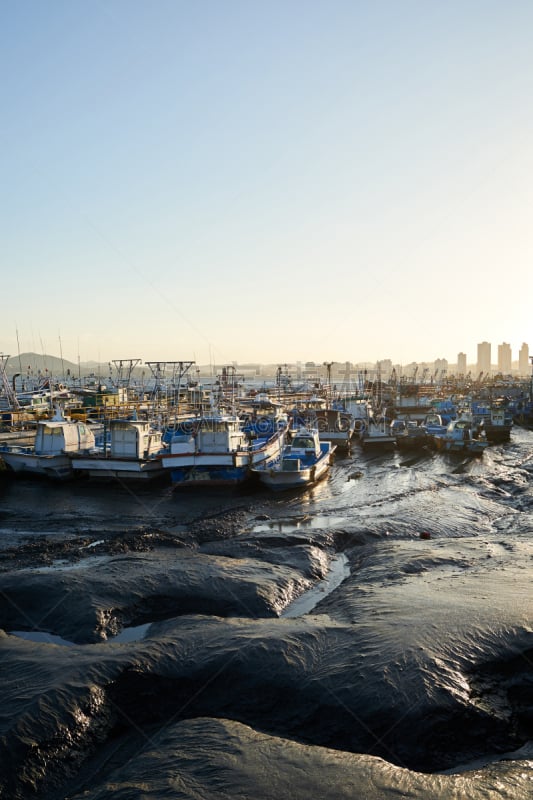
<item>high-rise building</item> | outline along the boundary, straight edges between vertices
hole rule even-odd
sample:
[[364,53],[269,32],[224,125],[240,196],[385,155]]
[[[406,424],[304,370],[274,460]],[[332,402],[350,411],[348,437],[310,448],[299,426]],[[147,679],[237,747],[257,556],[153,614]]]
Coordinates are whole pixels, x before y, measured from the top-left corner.
[[486,376],[491,374],[491,344],[487,342],[482,342],[477,345],[477,370],[479,374],[482,373]]
[[467,358],[466,354],[461,352],[457,357],[457,375],[462,377],[466,376],[467,370]]
[[503,375],[510,375],[512,370],[512,357],[511,348],[510,344],[504,342],[498,346],[498,373],[501,373]]
[[434,370],[433,374],[437,380],[441,380],[447,375],[448,369],[448,362],[445,358],[435,359],[434,366]]
[[523,343],[520,349],[519,354],[519,365],[518,363],[519,375],[522,377],[529,377],[531,374],[531,367],[529,359],[529,347],[527,343]]

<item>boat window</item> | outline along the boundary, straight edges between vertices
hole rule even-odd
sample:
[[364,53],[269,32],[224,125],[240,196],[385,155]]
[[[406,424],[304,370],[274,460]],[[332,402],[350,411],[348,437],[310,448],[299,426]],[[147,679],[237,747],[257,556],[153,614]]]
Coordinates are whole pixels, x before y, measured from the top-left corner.
[[200,421],[200,426],[203,432],[208,433],[226,432],[227,430],[233,431],[237,429],[237,427],[233,421],[221,420],[204,419]]
[[314,442],[312,438],[308,437],[296,437],[293,442],[293,448],[302,448],[307,449],[311,448],[314,449]]
[[62,428],[58,427],[43,426],[43,435],[50,436],[62,436],[63,432]]
[[127,421],[121,422],[123,421],[113,421],[112,424],[113,428],[115,431],[119,430],[126,431],[124,430],[129,430],[132,426]]

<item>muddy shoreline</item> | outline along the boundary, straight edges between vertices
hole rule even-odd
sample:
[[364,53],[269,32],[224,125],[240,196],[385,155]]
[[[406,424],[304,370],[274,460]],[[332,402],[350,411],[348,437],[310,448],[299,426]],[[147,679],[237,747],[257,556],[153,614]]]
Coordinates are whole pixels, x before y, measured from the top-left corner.
[[[488,471],[446,476],[436,460],[433,482],[371,461],[369,470],[380,469],[381,484],[371,476],[365,506],[343,501],[346,492],[363,491],[364,474],[355,489],[348,478],[328,507],[322,486],[315,507],[295,499],[283,502],[235,497],[225,507],[217,500],[203,510],[196,499],[184,505],[163,504],[153,523],[116,513],[112,526],[96,525],[97,513],[84,514],[82,535],[70,495],[43,495],[43,501],[60,505],[58,517],[77,523],[39,534],[39,523],[49,530],[48,516],[15,515],[16,503],[4,505],[4,517],[18,520],[0,546],[0,709],[0,769],[6,798],[21,800],[37,796],[46,800],[119,798],[332,797],[392,798],[400,794],[417,798],[530,798],[533,781],[533,628],[531,502],[523,455],[516,453],[517,472],[503,474],[500,460]],[[454,514],[429,516],[440,498]],[[412,516],[425,509],[424,526],[407,524]],[[92,499],[82,486],[84,508]]]

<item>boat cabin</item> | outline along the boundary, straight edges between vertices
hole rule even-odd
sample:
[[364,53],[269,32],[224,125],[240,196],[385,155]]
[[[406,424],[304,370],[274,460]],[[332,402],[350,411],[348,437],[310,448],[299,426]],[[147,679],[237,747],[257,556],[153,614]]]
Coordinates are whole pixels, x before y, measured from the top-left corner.
[[197,451],[207,451],[217,453],[235,452],[246,448],[247,440],[246,434],[242,430],[240,419],[236,416],[228,415],[229,416],[204,417],[199,425],[196,437],[196,447]]
[[94,434],[85,423],[65,420],[54,420],[42,421],[37,425],[34,449],[35,455],[51,455],[91,449],[95,446],[95,439]]
[[110,453],[112,457],[125,458],[148,458],[160,452],[164,446],[162,442],[162,433],[153,429],[152,425],[148,421],[138,420],[111,420],[110,425]]
[[301,428],[296,434],[293,439],[291,444],[285,447],[284,456],[305,458],[306,457],[318,458],[321,454],[321,450],[318,432],[317,430],[311,430]]

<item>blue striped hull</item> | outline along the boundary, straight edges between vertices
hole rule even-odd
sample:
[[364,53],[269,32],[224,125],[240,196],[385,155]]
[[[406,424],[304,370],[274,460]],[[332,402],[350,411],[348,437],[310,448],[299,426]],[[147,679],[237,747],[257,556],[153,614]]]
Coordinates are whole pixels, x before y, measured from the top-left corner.
[[170,468],[171,482],[177,486],[187,487],[212,485],[234,485],[244,482],[249,476],[249,470],[247,466],[237,467],[226,465],[222,466],[203,466]]

